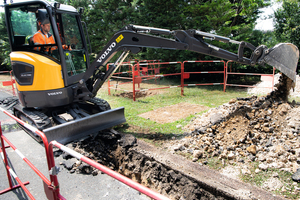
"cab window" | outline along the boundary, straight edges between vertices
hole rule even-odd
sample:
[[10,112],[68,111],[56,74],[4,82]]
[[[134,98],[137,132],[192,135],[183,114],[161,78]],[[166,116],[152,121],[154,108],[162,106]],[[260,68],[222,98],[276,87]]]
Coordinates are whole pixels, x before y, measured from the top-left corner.
[[61,36],[62,44],[67,45],[68,48],[63,48],[65,49],[64,51],[68,75],[71,76],[77,75],[85,72],[87,68],[86,50],[85,50],[80,32],[77,16],[67,13],[60,13],[62,14],[57,14],[56,19],[60,36]]
[[[29,5],[17,7],[10,8],[9,13],[10,18],[8,21],[10,24],[10,34],[12,46],[13,51],[23,50],[38,51],[41,53],[50,55],[55,52],[50,52],[49,48],[50,49],[57,49],[57,45],[55,41],[54,35],[52,35],[54,40],[54,44],[45,44],[35,43],[33,39],[34,34],[41,30],[41,24],[39,21],[38,9],[46,10],[42,5],[36,4],[34,5]],[[50,24],[50,29],[49,34],[53,34],[52,27]],[[54,58],[58,59],[58,54]]]

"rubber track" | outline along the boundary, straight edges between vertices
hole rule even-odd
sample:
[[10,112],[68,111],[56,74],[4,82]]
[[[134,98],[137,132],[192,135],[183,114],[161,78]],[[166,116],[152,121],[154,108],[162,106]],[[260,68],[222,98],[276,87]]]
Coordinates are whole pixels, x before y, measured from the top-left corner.
[[98,106],[101,111],[103,111],[110,110],[111,108],[108,102],[105,100],[98,98],[95,97],[87,101],[93,104]]

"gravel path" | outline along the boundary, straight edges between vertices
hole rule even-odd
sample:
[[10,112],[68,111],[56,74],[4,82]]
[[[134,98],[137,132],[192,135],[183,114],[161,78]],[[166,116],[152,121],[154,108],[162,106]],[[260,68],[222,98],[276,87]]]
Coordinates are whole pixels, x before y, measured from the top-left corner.
[[[257,87],[253,88],[249,88],[247,91],[249,95],[254,95],[252,94],[259,95],[264,95],[269,93],[273,90],[270,88],[265,88],[271,86],[271,81],[262,81],[255,85]],[[293,92],[293,89],[291,89],[290,93],[290,97],[300,97],[300,79],[299,75],[297,75],[296,80],[296,85]],[[280,74],[279,73],[274,75],[274,85],[276,85],[279,81]]]

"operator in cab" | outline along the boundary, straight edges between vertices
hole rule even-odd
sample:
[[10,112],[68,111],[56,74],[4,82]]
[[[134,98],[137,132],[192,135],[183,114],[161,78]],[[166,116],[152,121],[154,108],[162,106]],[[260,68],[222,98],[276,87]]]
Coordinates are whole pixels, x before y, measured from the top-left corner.
[[[41,51],[48,53],[52,53],[53,50],[57,50],[57,46],[55,46],[56,43],[52,34],[50,33],[51,27],[50,21],[46,9],[39,9],[38,11],[39,21],[38,21],[40,28],[33,36],[33,41],[34,45],[49,45],[49,46],[45,46],[37,47],[33,48],[36,50]],[[62,46],[64,50],[72,50],[70,46],[63,44]],[[51,43],[54,46],[50,46]]]
[[[34,34],[33,39],[34,44],[37,45],[51,44],[55,44],[55,42],[53,36],[50,32],[50,30],[51,28],[49,19],[45,19],[41,21],[40,22],[40,30]],[[44,47],[44,51],[47,52],[49,52],[50,49],[53,50],[57,49],[57,47],[53,47],[49,46],[48,47]],[[35,50],[41,51],[43,47],[35,47]]]

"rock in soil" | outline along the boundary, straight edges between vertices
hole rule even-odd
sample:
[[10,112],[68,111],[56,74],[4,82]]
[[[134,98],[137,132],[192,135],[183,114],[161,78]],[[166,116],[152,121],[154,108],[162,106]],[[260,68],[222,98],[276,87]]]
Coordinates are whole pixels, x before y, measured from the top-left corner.
[[292,180],[298,182],[300,182],[300,168],[298,168],[296,172],[292,175]]

